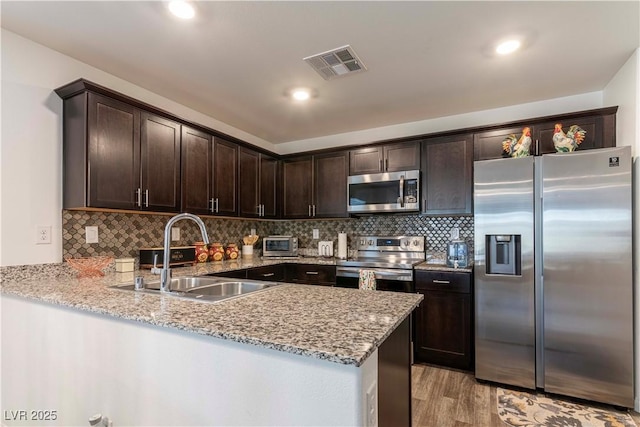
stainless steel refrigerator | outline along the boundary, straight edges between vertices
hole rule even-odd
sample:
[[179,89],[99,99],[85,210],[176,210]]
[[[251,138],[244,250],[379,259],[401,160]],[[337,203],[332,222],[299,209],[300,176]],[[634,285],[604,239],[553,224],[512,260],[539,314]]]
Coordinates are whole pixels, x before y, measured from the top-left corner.
[[477,161],[474,166],[475,254],[475,324],[476,378],[533,389],[541,388],[549,392],[633,408],[633,301],[632,278],[632,160],[630,146],[530,157]]

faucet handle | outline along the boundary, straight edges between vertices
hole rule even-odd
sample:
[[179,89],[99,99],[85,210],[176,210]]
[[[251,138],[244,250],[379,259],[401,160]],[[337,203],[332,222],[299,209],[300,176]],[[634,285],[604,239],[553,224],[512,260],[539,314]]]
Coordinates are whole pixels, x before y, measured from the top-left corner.
[[137,276],[136,278],[135,276],[134,289],[137,290],[141,290],[145,288],[144,279],[144,277],[142,276]]

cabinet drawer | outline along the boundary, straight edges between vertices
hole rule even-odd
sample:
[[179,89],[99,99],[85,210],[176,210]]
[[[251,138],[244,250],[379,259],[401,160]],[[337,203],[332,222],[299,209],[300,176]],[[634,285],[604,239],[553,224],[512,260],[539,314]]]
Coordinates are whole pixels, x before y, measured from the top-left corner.
[[428,291],[428,290],[449,292],[466,293],[471,293],[471,273],[461,273],[430,271],[417,271],[415,277],[415,284],[416,290]]
[[283,265],[272,265],[268,266],[253,268],[248,270],[247,275],[248,279],[268,281],[283,281],[284,276],[283,271]]
[[307,264],[290,264],[286,266],[285,281],[293,283],[319,284],[326,285],[334,285],[336,278],[335,266]]

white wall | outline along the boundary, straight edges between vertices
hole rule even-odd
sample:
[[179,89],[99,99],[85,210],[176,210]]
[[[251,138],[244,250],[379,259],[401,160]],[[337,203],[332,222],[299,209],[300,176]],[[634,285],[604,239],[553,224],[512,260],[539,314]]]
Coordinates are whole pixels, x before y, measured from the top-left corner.
[[[2,121],[0,155],[0,204],[2,208],[0,216],[0,266],[62,262],[61,218],[62,204],[62,131],[61,127],[62,101],[52,90],[81,77],[174,113],[179,116],[226,133],[274,152],[274,145],[170,100],[10,32],[2,29],[1,38],[2,81],[1,85]],[[35,245],[35,234],[37,225],[53,226],[52,245]]]
[[636,393],[635,410],[640,411],[640,346],[640,317],[637,312],[640,307],[640,181],[640,162],[637,157],[640,153],[640,120],[638,116],[640,112],[640,49],[637,49],[604,89],[603,96],[605,105],[618,105],[619,107],[616,118],[617,132],[617,145],[628,145],[632,147],[632,153],[634,157],[634,236],[634,259],[633,266],[634,270],[635,320],[635,387]]
[[[110,418],[115,426],[203,426],[207,425],[244,426],[267,425],[364,426],[366,418],[366,392],[377,379],[377,351],[360,367],[339,364],[258,347],[80,311],[3,295],[2,300],[2,396],[3,420],[6,426],[88,426],[88,418],[98,412]],[[7,420],[5,411],[16,411],[22,409],[57,410],[57,421]]]

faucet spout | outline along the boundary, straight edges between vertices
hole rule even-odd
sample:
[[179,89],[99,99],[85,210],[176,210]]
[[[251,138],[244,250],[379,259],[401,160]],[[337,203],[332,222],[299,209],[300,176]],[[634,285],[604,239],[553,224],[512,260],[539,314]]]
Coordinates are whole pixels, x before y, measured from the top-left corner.
[[[171,257],[170,254],[171,228],[177,222],[184,219],[189,219],[195,222],[199,227],[202,235],[202,239],[205,244],[209,244],[209,240],[205,224],[200,217],[189,213],[181,213],[171,218],[167,223],[164,230],[163,263],[162,269],[160,271],[160,292],[166,292],[170,291],[171,270],[169,266]],[[152,273],[157,274],[157,269]]]

